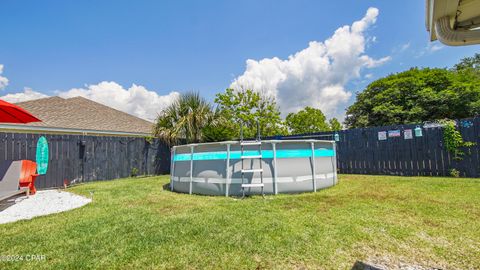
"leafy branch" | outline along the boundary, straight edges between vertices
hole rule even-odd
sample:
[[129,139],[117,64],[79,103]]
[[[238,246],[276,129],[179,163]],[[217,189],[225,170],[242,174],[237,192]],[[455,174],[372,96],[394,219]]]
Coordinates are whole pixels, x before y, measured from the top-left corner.
[[461,148],[462,147],[471,147],[477,144],[476,143],[463,140],[461,133],[457,130],[455,121],[447,119],[441,121],[444,126],[443,132],[443,136],[444,142],[446,148],[454,157],[454,159],[461,160],[465,154]]

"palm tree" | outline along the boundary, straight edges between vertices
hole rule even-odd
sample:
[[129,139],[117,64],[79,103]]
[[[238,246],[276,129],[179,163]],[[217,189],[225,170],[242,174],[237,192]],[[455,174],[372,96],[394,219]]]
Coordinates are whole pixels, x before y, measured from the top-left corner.
[[180,140],[184,140],[188,143],[202,142],[203,138],[203,129],[214,122],[214,115],[211,104],[206,99],[202,98],[198,92],[189,92],[180,95],[176,100],[159,114],[154,129],[154,135],[171,144],[177,144]]

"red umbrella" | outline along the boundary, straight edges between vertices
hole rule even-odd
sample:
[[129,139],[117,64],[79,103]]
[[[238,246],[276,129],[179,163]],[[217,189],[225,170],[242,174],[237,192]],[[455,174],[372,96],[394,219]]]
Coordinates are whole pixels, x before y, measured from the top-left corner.
[[37,118],[27,111],[20,107],[16,105],[0,100],[0,122],[3,123],[24,123],[37,122],[41,122],[41,120]]

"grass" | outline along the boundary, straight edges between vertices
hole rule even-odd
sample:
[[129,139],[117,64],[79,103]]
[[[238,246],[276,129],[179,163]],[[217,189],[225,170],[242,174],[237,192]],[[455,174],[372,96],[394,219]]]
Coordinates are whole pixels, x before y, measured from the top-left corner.
[[480,179],[340,175],[340,185],[314,193],[249,198],[244,200],[220,197],[197,196],[173,193],[161,188],[169,181],[167,176],[90,183],[73,187],[70,191],[87,196],[94,190],[94,202],[84,207],[71,211],[0,226],[0,256],[36,254],[47,256],[45,261],[0,262],[0,269],[32,269],[121,269],[142,268],[146,269],[183,268],[195,269],[214,268],[218,269],[295,268],[350,269],[356,261],[389,261],[452,269],[473,269],[480,266]]

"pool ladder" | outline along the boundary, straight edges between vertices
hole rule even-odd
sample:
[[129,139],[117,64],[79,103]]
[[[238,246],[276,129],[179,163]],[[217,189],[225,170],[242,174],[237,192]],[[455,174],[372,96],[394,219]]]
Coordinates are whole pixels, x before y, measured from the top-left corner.
[[[264,196],[264,183],[263,178],[262,155],[262,148],[260,132],[259,126],[259,122],[257,120],[257,138],[254,140],[245,141],[243,138],[243,125],[241,125],[240,135],[241,157],[240,155],[241,161],[241,174],[242,180],[241,184],[242,194],[242,198],[245,198],[246,193],[245,188],[256,188],[260,187],[263,198]],[[255,172],[260,174],[260,183],[245,183],[245,173],[252,173],[252,182],[253,182]],[[258,155],[245,155],[245,146],[258,146]],[[250,168],[246,169],[244,163],[245,160],[250,161]],[[257,169],[254,168],[254,160],[258,160],[259,164],[259,168]]]

